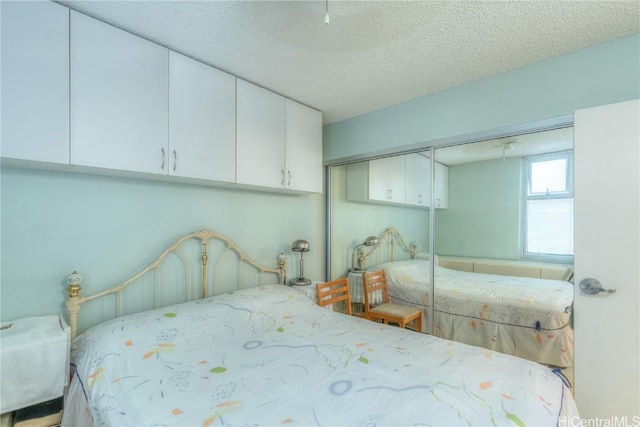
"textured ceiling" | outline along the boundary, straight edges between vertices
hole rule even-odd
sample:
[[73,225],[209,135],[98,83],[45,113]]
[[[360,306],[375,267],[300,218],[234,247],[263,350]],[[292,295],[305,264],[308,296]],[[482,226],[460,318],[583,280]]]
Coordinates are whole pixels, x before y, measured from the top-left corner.
[[330,25],[324,23],[326,1],[108,1],[84,0],[59,2],[288,97],[323,111],[324,123],[338,121],[604,42],[640,31],[640,2],[636,1],[365,1],[328,1]]

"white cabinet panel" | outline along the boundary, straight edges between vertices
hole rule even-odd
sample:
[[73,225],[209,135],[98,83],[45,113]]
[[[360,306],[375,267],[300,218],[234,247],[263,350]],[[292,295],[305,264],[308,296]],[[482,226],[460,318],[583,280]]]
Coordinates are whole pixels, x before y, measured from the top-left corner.
[[1,120],[2,158],[17,159],[62,164],[69,164],[69,10],[54,3],[39,1],[35,2],[1,1],[1,28],[1,100]]
[[284,164],[285,154],[285,98],[279,95],[245,81],[237,79],[237,183],[277,188],[285,188],[285,177],[286,173]]
[[160,46],[84,15],[71,11],[70,55],[71,163],[77,165],[153,173],[166,173],[169,164],[168,135],[168,50]]
[[[350,164],[347,167],[347,199],[355,201],[393,203],[428,208],[431,202],[431,160],[418,154],[403,155]],[[435,207],[444,209],[448,208],[448,166],[436,162],[436,181],[434,186],[435,196]]]
[[404,203],[406,200],[405,194],[406,180],[406,156],[395,156],[374,160],[369,162],[369,198],[374,200],[394,202],[395,203]]
[[406,202],[413,205],[429,207],[431,198],[431,188],[430,184],[431,178],[431,159],[416,153],[406,155]]
[[435,193],[434,202],[436,208],[448,209],[448,166],[444,165],[440,163],[436,162],[435,173],[435,180],[434,189]]
[[293,190],[321,193],[322,189],[322,113],[291,100],[286,99],[286,173],[287,177],[286,188]]
[[235,138],[236,134],[235,113],[236,108],[235,97],[235,77],[199,62],[174,52],[169,52],[169,163],[168,174],[177,176],[227,182],[235,182]]

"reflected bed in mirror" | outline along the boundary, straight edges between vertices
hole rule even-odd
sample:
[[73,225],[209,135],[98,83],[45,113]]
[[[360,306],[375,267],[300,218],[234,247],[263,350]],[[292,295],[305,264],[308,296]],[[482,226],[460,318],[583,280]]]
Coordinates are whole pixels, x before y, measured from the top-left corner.
[[[385,158],[385,167],[371,166],[379,160],[330,167],[330,276],[334,278],[345,276],[351,267],[353,248],[371,234],[394,227],[411,243],[416,243],[419,252],[428,252],[431,237],[440,262],[436,269],[444,268],[458,274],[464,271],[487,275],[526,277],[557,280],[566,288],[563,294],[572,295],[571,273],[573,244],[572,167],[573,129],[568,127],[475,142]],[[546,331],[542,319],[538,330],[536,320],[528,326],[533,344],[529,350],[531,359],[559,366],[572,366],[573,347],[570,314],[572,300],[567,296],[558,305],[562,320],[556,322],[565,335],[556,349],[565,356],[549,360],[539,341],[547,341],[552,334],[557,341],[556,332]],[[548,191],[529,192],[530,183],[546,185],[546,172],[541,173],[559,153],[564,162],[564,186],[550,187]],[[468,316],[468,326],[478,328],[484,317],[483,304]],[[435,308],[439,303],[440,286],[444,292],[450,284],[446,279],[435,277]],[[435,157],[435,173],[416,173],[422,164],[431,164],[431,151]],[[394,183],[403,182],[397,176],[404,176],[405,201],[393,198],[401,191]],[[416,188],[421,189],[422,200],[428,203],[421,205],[409,196]],[[506,337],[486,333],[489,344]],[[519,312],[518,303],[502,305],[508,311]],[[430,202],[439,198],[446,202],[431,209]],[[434,233],[430,236],[430,215],[434,215]],[[557,205],[547,210],[533,209],[545,203],[549,206]],[[481,280],[473,282],[478,288],[483,287]],[[550,237],[559,238],[562,242],[550,242]],[[375,196],[375,186],[384,190]],[[538,165],[530,159],[542,161]]]
[[[570,276],[572,270],[565,266],[552,267],[541,263],[475,260],[476,268],[484,273],[472,271],[463,271],[442,267],[449,259],[436,256],[434,275],[436,284],[434,298],[434,320],[433,335],[514,355],[545,364],[564,368],[573,365],[573,333],[570,323],[571,310],[573,302],[573,284],[562,280],[540,279],[543,275]],[[430,269],[429,254],[412,252],[408,254],[413,260],[396,252],[404,248],[398,244],[388,244],[391,240],[403,241],[396,233],[389,234],[387,229],[380,237],[381,245],[394,246],[394,258],[385,260],[380,255],[367,257],[368,264],[367,271],[385,270],[390,296],[393,303],[417,307],[423,310],[424,321],[429,323],[428,306],[430,287]],[[353,303],[361,303],[362,293],[358,288],[351,291]],[[521,271],[530,277],[517,276]]]

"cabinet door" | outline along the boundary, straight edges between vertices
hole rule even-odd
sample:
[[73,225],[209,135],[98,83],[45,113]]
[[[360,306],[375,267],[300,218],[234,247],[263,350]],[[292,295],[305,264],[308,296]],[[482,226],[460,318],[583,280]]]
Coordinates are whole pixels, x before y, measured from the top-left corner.
[[71,118],[71,164],[76,165],[155,173],[167,173],[169,155],[168,148],[168,50],[160,46],[84,15],[71,11],[70,58],[71,85],[70,98]]
[[293,101],[286,99],[286,144],[285,148],[286,156],[286,188],[294,190],[321,193],[322,189],[322,113]]
[[285,188],[285,110],[285,98],[279,95],[242,80],[238,79],[237,84],[237,183],[277,188]]
[[440,163],[436,162],[435,173],[435,183],[434,188],[435,192],[434,205],[437,208],[448,209],[448,167]]
[[431,187],[430,183],[431,179],[431,160],[417,153],[413,153],[406,156],[406,203],[413,205],[427,207],[430,205],[431,193]]
[[63,164],[69,164],[69,54],[68,50],[69,36],[69,10],[54,3],[38,1],[31,2],[3,1],[1,5],[1,121],[2,157],[16,159]]
[[235,77],[199,62],[174,52],[169,53],[169,175],[235,183]]
[[369,162],[369,198],[373,200],[401,203],[405,203],[406,169],[405,155],[373,160]]

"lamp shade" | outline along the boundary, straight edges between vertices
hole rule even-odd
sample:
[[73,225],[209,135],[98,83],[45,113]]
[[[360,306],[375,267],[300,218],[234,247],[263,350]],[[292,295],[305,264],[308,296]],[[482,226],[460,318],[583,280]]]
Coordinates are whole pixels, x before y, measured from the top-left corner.
[[309,244],[307,241],[303,240],[295,240],[292,244],[291,250],[297,252],[308,252],[309,250]]
[[366,239],[363,243],[363,245],[368,246],[375,246],[379,244],[379,239],[375,236],[370,236],[366,238]]

